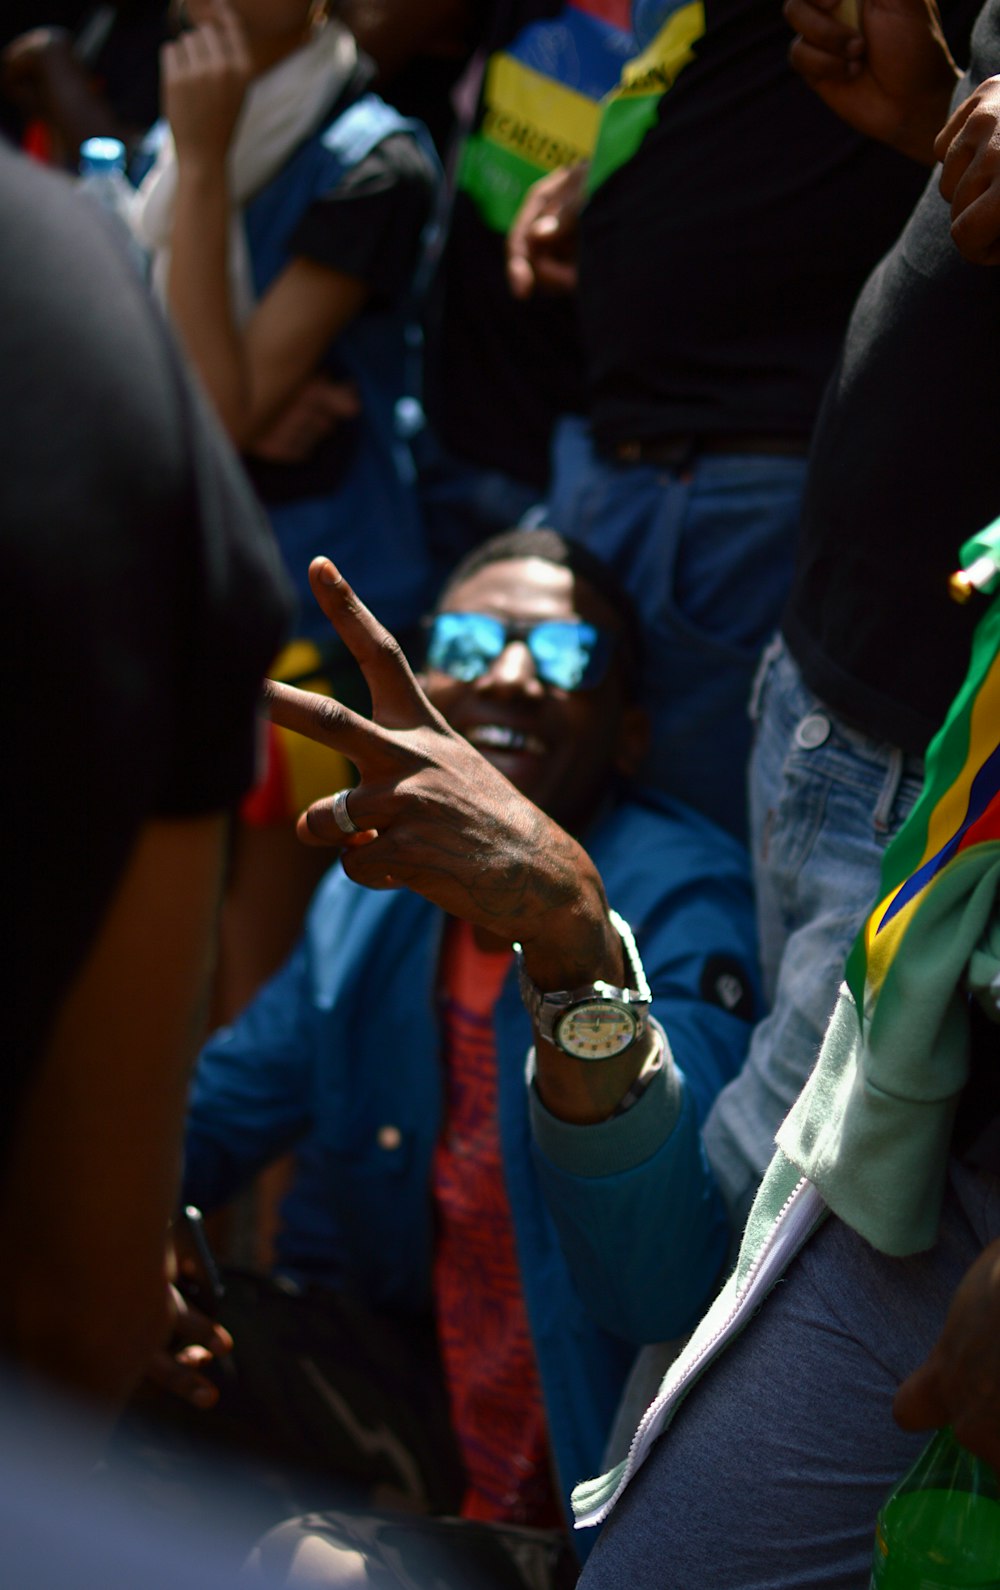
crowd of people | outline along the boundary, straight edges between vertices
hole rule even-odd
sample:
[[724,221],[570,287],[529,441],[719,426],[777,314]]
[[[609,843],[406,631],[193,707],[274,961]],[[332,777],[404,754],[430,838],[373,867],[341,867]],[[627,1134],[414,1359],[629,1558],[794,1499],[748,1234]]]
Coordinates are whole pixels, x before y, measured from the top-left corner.
[[[549,0],[18,0],[0,29],[4,523],[8,852],[18,919],[5,986],[14,1024],[3,1088],[0,1512],[18,1587],[119,1583],[504,1590],[863,1590],[879,1504],[939,1425],[1000,1466],[1000,596],[998,393],[984,351],[1000,297],[1000,0],[784,0]],[[83,140],[118,139],[129,177],[111,220],[71,181]],[[47,1541],[41,1521],[56,1506],[70,1523],[71,1549]],[[233,1238],[234,1200],[258,1262]]]

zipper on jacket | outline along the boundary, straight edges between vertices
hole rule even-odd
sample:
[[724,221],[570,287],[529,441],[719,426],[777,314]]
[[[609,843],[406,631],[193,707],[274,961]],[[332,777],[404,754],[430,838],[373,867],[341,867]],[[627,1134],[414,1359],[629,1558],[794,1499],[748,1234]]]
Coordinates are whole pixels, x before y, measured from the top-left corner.
[[804,1243],[826,1211],[826,1206],[816,1188],[804,1175],[797,1183],[782,1206],[727,1314],[675,1383],[658,1394],[646,1411],[632,1439],[620,1479],[610,1498],[593,1510],[577,1517],[575,1527],[582,1528],[602,1523],[613,1508],[659,1433],[663,1417],[734,1333],[743,1314],[756,1303],[758,1294],[767,1291]]

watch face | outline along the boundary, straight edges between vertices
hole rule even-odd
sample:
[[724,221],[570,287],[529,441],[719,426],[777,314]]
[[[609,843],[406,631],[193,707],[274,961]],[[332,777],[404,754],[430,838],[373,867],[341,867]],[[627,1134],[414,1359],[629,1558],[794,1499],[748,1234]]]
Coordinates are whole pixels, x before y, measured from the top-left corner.
[[595,999],[577,1004],[555,1023],[553,1036],[558,1046],[573,1056],[588,1060],[600,1060],[612,1058],[621,1053],[634,1041],[638,1024],[636,1015],[626,1007],[614,1001]]

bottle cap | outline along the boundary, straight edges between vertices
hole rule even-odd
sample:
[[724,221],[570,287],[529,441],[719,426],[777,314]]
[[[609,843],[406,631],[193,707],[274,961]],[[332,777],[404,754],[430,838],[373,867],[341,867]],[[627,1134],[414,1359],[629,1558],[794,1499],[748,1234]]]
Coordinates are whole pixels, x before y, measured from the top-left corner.
[[102,173],[117,169],[124,170],[126,161],[126,152],[124,144],[118,139],[103,136],[89,138],[80,147],[80,170],[82,174],[91,174]]

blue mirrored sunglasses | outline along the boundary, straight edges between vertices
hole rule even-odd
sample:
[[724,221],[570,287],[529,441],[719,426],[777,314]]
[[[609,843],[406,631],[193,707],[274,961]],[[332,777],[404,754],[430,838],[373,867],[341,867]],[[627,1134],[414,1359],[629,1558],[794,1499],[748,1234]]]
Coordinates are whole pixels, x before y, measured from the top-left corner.
[[429,619],[426,665],[467,683],[482,676],[513,639],[526,643],[540,682],[568,691],[596,688],[605,679],[614,647],[614,635],[581,621],[545,621],[536,623],[505,621],[491,615],[471,612],[442,612]]

